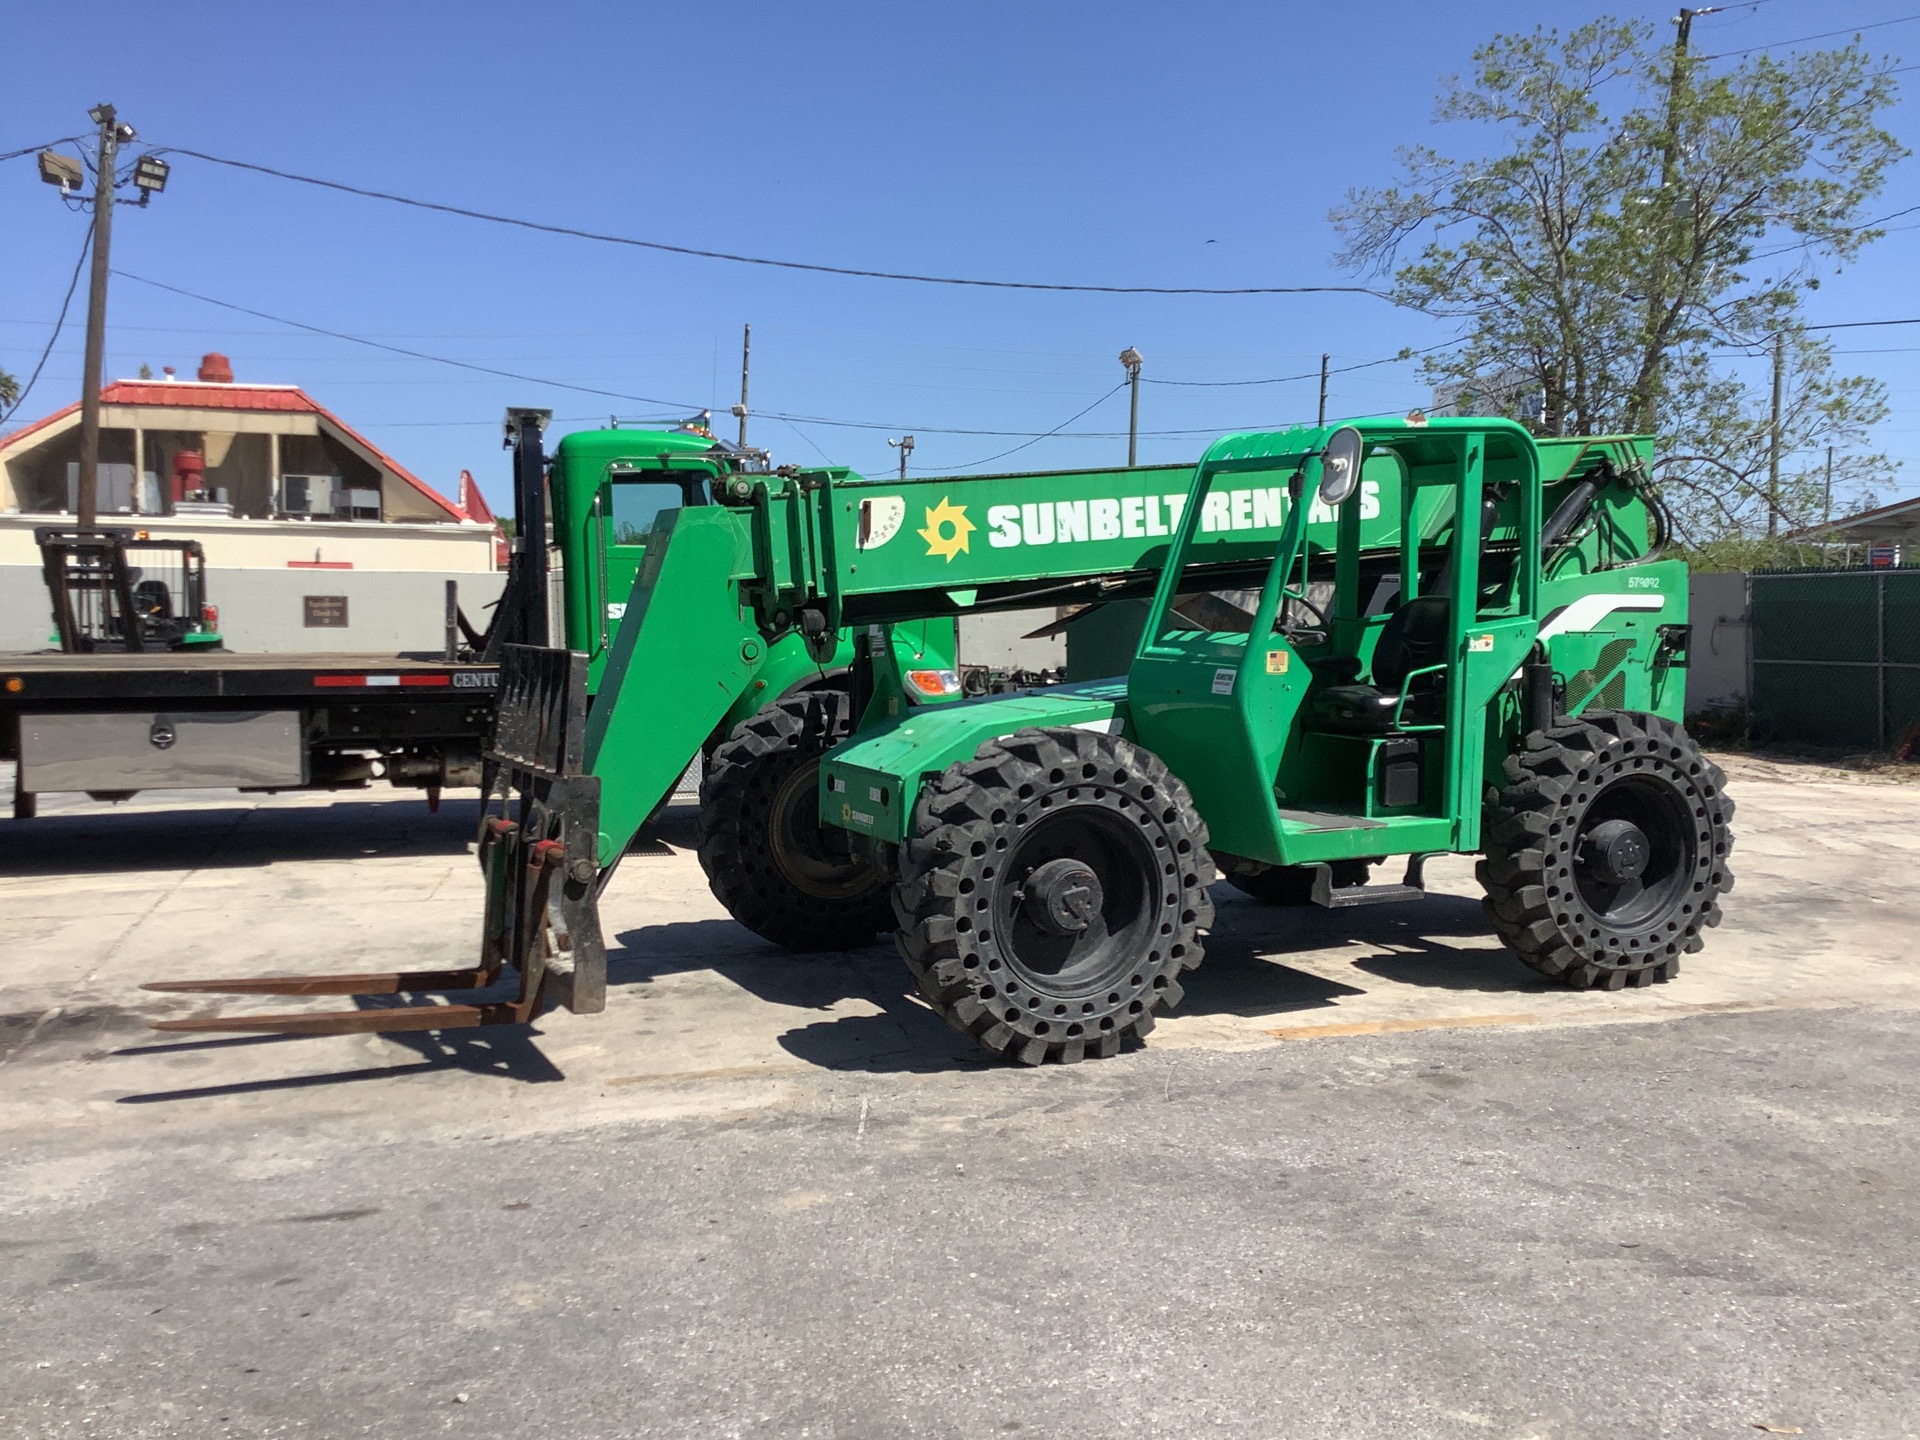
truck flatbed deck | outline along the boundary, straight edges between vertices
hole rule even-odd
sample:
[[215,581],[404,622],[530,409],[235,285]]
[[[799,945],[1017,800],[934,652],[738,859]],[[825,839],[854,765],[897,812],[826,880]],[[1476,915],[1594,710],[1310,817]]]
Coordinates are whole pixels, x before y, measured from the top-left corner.
[[361,788],[379,779],[429,792],[480,784],[482,744],[491,730],[499,672],[495,664],[454,662],[424,654],[302,653],[260,654],[201,650],[156,652],[18,653],[0,655],[0,758],[16,758],[15,818],[31,818],[37,793],[83,791],[100,799],[121,798],[141,790],[191,788]]
[[340,697],[340,691],[397,689],[412,692],[445,691],[466,697],[475,692],[491,693],[497,685],[499,667],[489,664],[450,663],[435,657],[402,654],[312,653],[250,654],[208,650],[129,654],[40,652],[0,655],[0,712],[51,706],[155,700],[210,699],[282,700]]

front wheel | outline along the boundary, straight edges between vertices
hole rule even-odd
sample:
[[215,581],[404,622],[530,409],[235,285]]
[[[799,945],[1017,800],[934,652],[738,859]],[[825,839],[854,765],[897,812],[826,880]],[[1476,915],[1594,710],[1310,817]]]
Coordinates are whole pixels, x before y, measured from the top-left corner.
[[1719,896],[1731,890],[1732,802],[1724,793],[1724,777],[1680,726],[1657,716],[1619,712],[1591,712],[1528,737],[1525,748],[1505,761],[1505,784],[1491,791],[1485,822],[1485,856],[1478,869],[1491,919],[1504,942],[1534,969],[1578,988],[1620,989],[1668,979],[1678,972],[1681,955],[1702,949],[1702,930],[1720,923]]
[[1027,729],[983,744],[973,760],[952,765],[919,796],[894,895],[899,949],[925,998],[949,1024],[997,1055],[1025,1064],[1110,1056],[1153,1029],[1155,1009],[1179,1002],[1180,975],[1202,959],[1200,935],[1211,924],[1213,867],[1205,828],[1184,786],[1154,754],[1115,737],[1070,729]]

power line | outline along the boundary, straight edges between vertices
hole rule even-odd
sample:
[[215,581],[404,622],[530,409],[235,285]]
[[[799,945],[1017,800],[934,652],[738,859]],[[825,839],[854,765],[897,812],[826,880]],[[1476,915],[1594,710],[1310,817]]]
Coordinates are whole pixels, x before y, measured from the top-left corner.
[[[211,305],[332,338],[412,358],[530,384],[543,385],[673,410],[692,411],[708,408],[697,403],[676,401],[615,391],[490,367],[389,344],[229,302],[116,269],[116,276]],[[896,422],[874,422],[761,410],[755,412],[769,419],[872,431],[912,429],[927,433],[982,437],[1039,439],[1057,433],[907,425]],[[1111,438],[1111,435],[1077,435],[1072,438]]]
[[[115,269],[112,273],[118,277],[221,308],[315,334],[422,361],[450,366],[471,372],[678,411],[696,411],[712,407],[693,402],[662,399],[505,370],[386,343],[230,302],[155,280]],[[1015,438],[1030,442],[1048,438],[1111,439],[1127,432],[1068,432],[1064,427],[1095,408],[1114,392],[1108,391],[1055,429],[1039,432],[970,427],[954,427],[857,420],[759,409],[755,414],[792,425],[798,423],[867,431],[902,431],[988,438]],[[1149,437],[1173,437],[1224,433],[1237,427],[1209,426],[1139,432]],[[1356,369],[1393,362],[1397,356],[1346,368]],[[973,463],[984,464],[1000,456]]]
[[1181,286],[1126,286],[1005,280],[918,274],[754,256],[667,243],[496,214],[309,176],[251,162],[229,159],[182,147],[165,147],[149,153],[183,155],[219,165],[386,202],[537,232],[711,260],[849,277],[952,286],[1046,292],[1183,296],[1240,296],[1302,294],[1362,294],[1400,305],[1390,294],[1369,287],[1332,285],[1219,287]]
[[1036,435],[1020,444],[991,456],[954,467],[941,467],[941,469],[968,470],[1000,460],[1036,444],[1041,440],[1053,437],[1127,387],[1128,381],[1124,380],[1103,395],[1052,430]]
[[70,136],[54,140],[41,145],[35,145],[0,154],[0,163],[48,149],[60,144],[79,143],[92,137],[86,136]]
[[1920,316],[1909,318],[1883,319],[1846,322],[1835,322],[1823,324],[1806,324],[1798,328],[1809,330],[1827,330],[1920,324]]
[[418,351],[302,322],[218,299],[116,269],[112,273],[118,277],[222,308],[332,338],[416,359],[452,366],[487,375],[649,405],[658,405],[675,410],[698,410],[700,406],[527,375]]
[[[1203,388],[1228,388],[1289,383],[1318,378],[1321,372],[1317,370],[1296,375],[1259,379],[1224,381],[1205,381],[1173,380],[1154,377],[1143,377],[1148,383],[1172,386]],[[1417,350],[1410,350],[1389,357],[1336,368],[1325,372],[1330,376],[1394,363],[1454,346],[1462,342],[1454,340]]]
[[1726,58],[1735,58],[1760,51],[1844,35],[1857,34],[1869,30],[1920,20],[1920,13],[1826,32],[1763,44],[1701,57],[1702,61]]
[[0,423],[10,420],[20,409],[34,388],[63,329],[79,278],[91,251],[94,230],[91,218],[83,238],[83,243],[51,333],[30,376],[15,398],[14,402],[0,418]]

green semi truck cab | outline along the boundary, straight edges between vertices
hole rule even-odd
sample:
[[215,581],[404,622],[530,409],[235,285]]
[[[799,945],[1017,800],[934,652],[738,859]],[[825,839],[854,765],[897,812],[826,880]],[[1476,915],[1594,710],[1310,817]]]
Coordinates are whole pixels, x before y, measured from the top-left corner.
[[[628,608],[649,544],[663,545],[670,530],[666,518],[684,509],[713,506],[729,483],[769,473],[766,453],[717,440],[698,416],[672,428],[615,427],[572,432],[558,441],[548,471],[553,546],[559,551],[564,633],[571,648],[586,654],[588,695],[598,695],[615,636]],[[853,637],[842,633],[830,651],[806,645],[798,633],[772,638],[752,683],[723,714],[707,742],[708,748],[765,703],[813,688],[844,686],[853,661]],[[955,671],[954,628],[950,620],[929,620],[899,642],[929,670]],[[929,699],[938,702],[959,695],[957,683]]]

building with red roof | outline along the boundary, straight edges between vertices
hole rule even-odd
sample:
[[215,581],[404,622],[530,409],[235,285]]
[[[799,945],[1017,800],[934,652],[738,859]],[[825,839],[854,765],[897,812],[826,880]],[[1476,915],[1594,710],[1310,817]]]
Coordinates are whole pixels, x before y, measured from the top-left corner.
[[[157,534],[187,533],[204,542],[210,567],[257,568],[301,567],[458,570],[493,570],[497,527],[490,513],[474,513],[443,495],[295,384],[238,383],[225,356],[208,354],[195,379],[117,380],[103,387],[98,515],[102,525],[132,521]],[[81,416],[78,401],[0,438],[0,563],[38,563],[30,531],[76,509]]]

